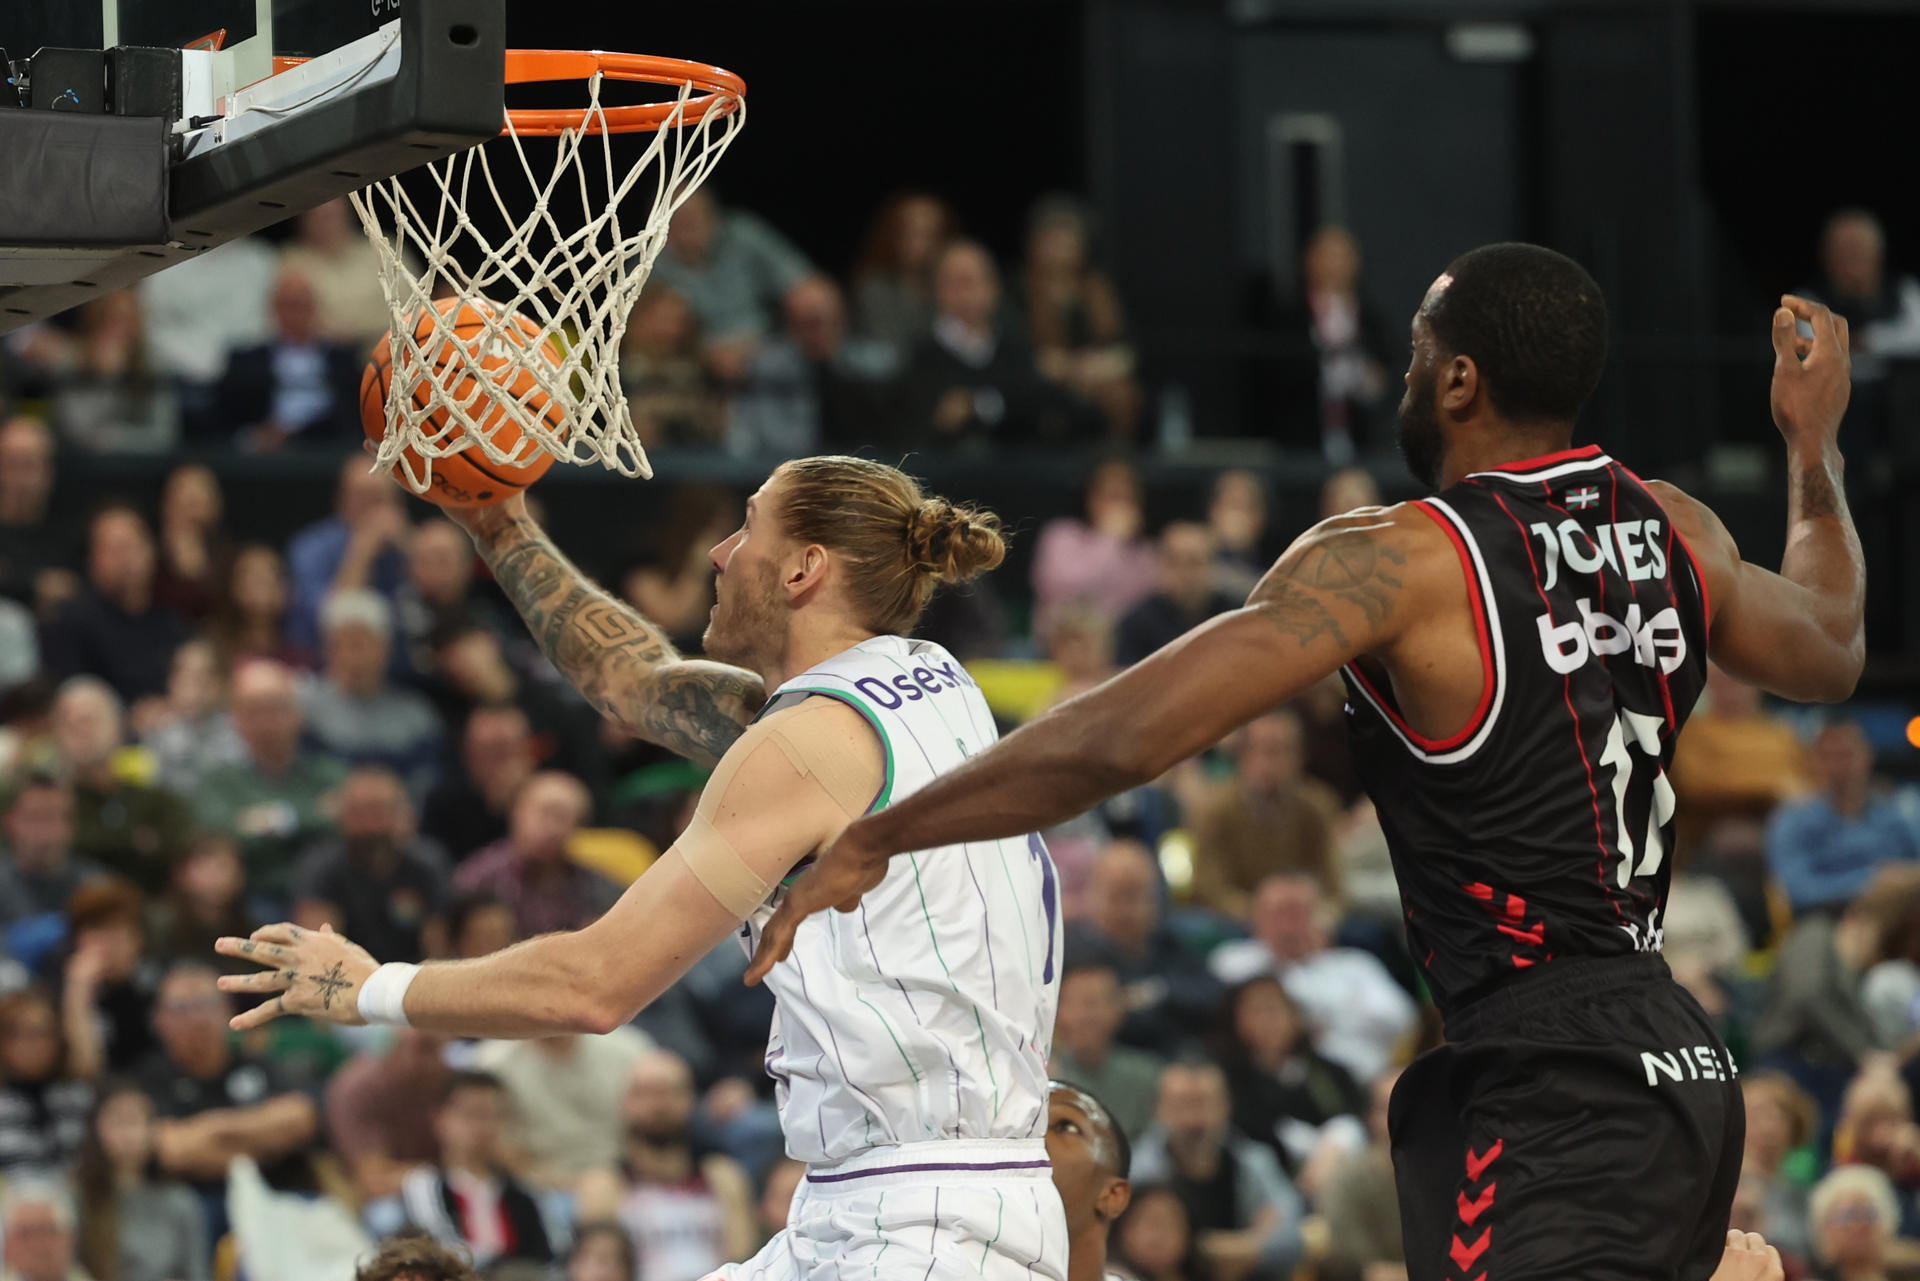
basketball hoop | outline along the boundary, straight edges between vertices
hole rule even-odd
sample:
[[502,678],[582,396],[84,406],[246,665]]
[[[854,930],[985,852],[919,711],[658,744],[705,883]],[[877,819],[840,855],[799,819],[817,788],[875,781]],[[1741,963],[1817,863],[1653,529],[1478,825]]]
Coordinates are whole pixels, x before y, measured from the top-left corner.
[[[433,459],[473,448],[495,465],[522,466],[542,450],[568,462],[601,464],[624,475],[650,477],[653,471],[632,423],[619,377],[620,346],[633,305],[665,243],[670,217],[702,183],[745,123],[745,83],[730,71],[678,59],[598,52],[508,50],[506,84],[584,79],[588,103],[579,109],[508,109],[502,131],[534,196],[531,209],[515,210],[499,190],[485,144],[424,167],[439,195],[416,204],[398,177],[374,184],[350,198],[379,257],[382,288],[391,313],[392,373],[377,466],[394,467],[416,493],[427,491]],[[604,106],[600,94],[607,79],[676,86],[672,99],[627,106]],[[610,140],[613,134],[652,132],[643,154],[619,174]],[[469,216],[469,202],[490,199],[509,230],[495,243]],[[489,319],[482,333],[453,332],[462,307],[434,308],[436,298],[456,297]],[[556,139],[551,173],[542,178],[529,158],[526,139]],[[581,203],[580,225],[565,227],[551,208],[557,194]],[[628,197],[649,197],[645,219],[621,213]],[[485,382],[484,395],[473,395],[475,370]],[[465,358],[448,361],[449,343]]]

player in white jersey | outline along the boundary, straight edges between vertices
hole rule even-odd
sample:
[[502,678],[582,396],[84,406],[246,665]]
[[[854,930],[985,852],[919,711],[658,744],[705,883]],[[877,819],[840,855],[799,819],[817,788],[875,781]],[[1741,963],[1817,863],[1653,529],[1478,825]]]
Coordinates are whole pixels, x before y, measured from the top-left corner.
[[[751,951],[788,875],[853,820],[916,790],[996,741],[991,713],[967,672],[940,646],[906,639],[938,581],[962,580],[997,564],[1005,551],[994,516],[927,497],[899,470],[854,458],[812,458],[783,465],[749,501],[745,526],[714,549],[719,594],[705,647],[719,662],[679,660],[656,627],[586,582],[514,502],[464,515],[479,547],[551,659],[598,708],[635,732],[716,767],[687,830],[599,922],[469,961],[383,966],[342,936],[278,924],[217,946],[271,968],[222,981],[227,990],[271,994],[233,1022],[243,1029],[291,1012],[339,1022],[398,1022],[459,1035],[523,1038],[621,1025],[729,934]],[[1068,1236],[1045,1145],[1050,1045],[1062,941],[1052,863],[1038,838],[1021,836],[908,856],[856,913],[813,918],[769,979],[777,1000],[768,1053],[790,1154],[809,1166],[785,1230],[753,1258],[718,1274],[760,1281],[826,1277],[849,1265],[872,1277],[995,1277],[1066,1281]]]

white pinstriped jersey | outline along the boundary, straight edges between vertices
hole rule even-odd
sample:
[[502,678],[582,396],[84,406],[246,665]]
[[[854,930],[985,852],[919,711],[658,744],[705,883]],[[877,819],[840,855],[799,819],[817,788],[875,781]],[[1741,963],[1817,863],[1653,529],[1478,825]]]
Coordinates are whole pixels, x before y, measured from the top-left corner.
[[[766,979],[778,1000],[767,1054],[790,1156],[812,1165],[832,1164],[872,1147],[941,1139],[1043,1139],[1048,1097],[1047,1073],[1061,951],[1058,893],[1051,859],[1037,835],[923,851],[894,858],[887,876],[854,913],[821,912],[800,925],[791,954]],[[936,644],[881,635],[802,673],[773,691],[768,712],[809,697],[828,696],[858,709],[884,742],[887,773],[873,810],[911,793],[998,739],[984,696],[958,661]],[[743,927],[742,941],[751,951],[779,893]]]

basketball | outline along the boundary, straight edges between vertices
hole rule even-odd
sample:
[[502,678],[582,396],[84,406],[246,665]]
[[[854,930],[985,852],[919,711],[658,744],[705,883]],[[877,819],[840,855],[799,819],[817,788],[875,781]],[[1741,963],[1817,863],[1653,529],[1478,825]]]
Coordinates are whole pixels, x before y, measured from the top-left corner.
[[[475,344],[487,333],[489,303],[448,298],[433,303],[435,314],[420,311],[414,329],[415,341],[432,367],[415,369],[410,355],[403,347],[401,377],[408,382],[416,409],[426,410],[432,402],[432,388],[437,382],[451,401],[467,407],[500,450],[513,451],[523,436],[501,405],[487,402],[514,398],[558,429],[565,422],[562,410],[540,389],[533,373],[517,366],[507,354],[476,356]],[[543,451],[520,467],[493,462],[472,443],[456,454],[431,460],[430,488],[420,497],[444,507],[473,507],[497,503],[526,488],[546,472],[555,459]],[[375,343],[361,381],[360,402],[364,435],[378,444],[388,429],[386,405],[393,374],[392,330]],[[539,326],[525,316],[509,312],[510,325],[500,328],[498,340],[525,346],[539,342]],[[443,405],[426,413],[422,430],[434,435],[449,430],[450,409]],[[444,314],[458,306],[450,337],[433,344]],[[402,456],[417,476],[424,464],[416,450],[409,447]],[[558,363],[552,347],[542,347],[543,356]],[[393,474],[404,481],[402,469],[396,464]]]

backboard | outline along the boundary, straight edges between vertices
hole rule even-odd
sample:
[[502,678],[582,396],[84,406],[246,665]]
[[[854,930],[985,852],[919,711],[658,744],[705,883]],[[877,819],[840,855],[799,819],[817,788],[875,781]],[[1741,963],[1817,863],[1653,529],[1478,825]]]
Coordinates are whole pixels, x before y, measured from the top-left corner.
[[[12,106],[10,85],[0,84],[0,334],[59,312],[309,208],[499,135],[504,103],[505,0],[99,0],[99,11],[73,0],[16,0],[0,9],[0,46],[24,74],[30,106]],[[32,57],[49,48],[75,54]]]

